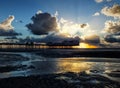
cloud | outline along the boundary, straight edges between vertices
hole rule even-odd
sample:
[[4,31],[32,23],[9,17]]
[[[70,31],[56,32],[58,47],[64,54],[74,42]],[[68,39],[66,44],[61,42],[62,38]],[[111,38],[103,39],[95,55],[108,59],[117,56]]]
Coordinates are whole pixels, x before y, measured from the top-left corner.
[[19,39],[15,36],[10,36],[12,37],[7,37],[3,39]]
[[95,2],[99,3],[106,2],[111,2],[113,0],[95,0]]
[[25,26],[34,34],[37,35],[41,35],[48,34],[50,32],[57,32],[58,31],[57,26],[56,17],[52,17],[49,13],[43,13],[40,11],[41,12],[36,12],[38,13],[34,15],[36,16],[34,16],[30,19],[34,22],[32,23],[30,23]]
[[93,33],[93,30],[91,30],[90,25],[87,23],[81,23],[83,24],[79,23],[76,23],[72,21],[64,19],[65,18],[60,18],[62,19],[58,20],[58,28],[60,31],[60,33],[67,33],[71,35],[72,36],[76,35],[77,33],[77,36],[79,32],[79,35],[84,35],[88,33],[90,34]]
[[57,10],[54,15],[56,17],[59,15]]
[[80,24],[80,28],[85,28],[85,29],[89,27],[89,24],[87,23],[85,24]]
[[104,38],[105,41],[109,43],[120,43],[120,21],[106,21],[105,24],[104,33],[106,34]]
[[41,43],[39,42],[44,43],[42,42],[47,43],[51,43],[49,42],[56,43],[61,43],[65,41],[78,41],[79,43],[80,39],[78,36],[72,37],[68,34],[65,34],[61,33],[63,34],[59,33],[50,33],[50,34],[43,36],[45,37],[37,38],[31,37],[27,37],[23,39],[24,38],[20,38],[18,39],[20,43],[26,43],[26,41],[29,42],[34,42],[38,43],[36,42]]
[[108,35],[104,37],[104,39],[106,42],[113,43],[120,43],[120,35],[118,36],[112,35]]
[[15,20],[16,23],[23,23],[23,21],[21,20]]
[[107,16],[113,17],[116,18],[120,18],[120,5],[119,4],[115,4],[111,7],[107,7],[109,6],[104,7],[101,11],[101,13]]
[[92,15],[94,16],[99,16],[100,14],[101,13],[97,12]]
[[36,14],[40,14],[43,13],[41,10],[38,10]]
[[12,36],[19,35],[21,34],[16,32],[15,33],[14,28],[11,24],[14,19],[14,16],[9,16],[6,20],[0,23],[0,36]]
[[[67,20],[63,18],[62,17],[58,19],[57,16],[59,15],[57,11],[56,12],[53,17],[48,13],[42,13],[40,10],[40,13],[38,13],[34,16],[31,18],[33,22],[34,23],[27,24],[28,29],[34,34],[39,35],[47,34],[45,36],[47,37],[42,37],[44,38],[40,39],[40,41],[48,43],[46,42],[60,42],[68,40],[75,40],[80,41],[83,39],[79,38],[82,36],[91,35],[93,36],[86,37],[84,41],[82,42],[90,43],[95,45],[99,43],[100,43],[100,41],[99,36],[96,35],[96,36],[92,34],[96,34],[95,31],[94,29],[93,31],[88,23],[76,23],[72,21],[68,20]],[[56,19],[54,20],[56,21],[50,22],[48,21],[52,18]],[[50,25],[51,26],[54,27],[49,29],[48,29]],[[50,24],[48,25],[46,26],[48,27],[44,26],[44,24]],[[75,37],[78,36],[80,37]],[[53,31],[55,32],[52,32]]]
[[0,30],[0,36],[12,36],[23,35],[20,33],[18,33],[13,30],[6,31],[2,30]]
[[93,33],[94,30],[91,30],[90,25],[87,23],[83,23],[83,24],[72,22],[74,21],[67,20],[63,18],[62,17],[58,19],[57,16],[59,15],[57,10],[53,17],[48,13],[42,13],[42,11],[39,11],[39,13],[38,11],[36,15],[31,18],[33,22],[34,23],[30,23],[26,25],[31,32],[36,35],[42,35],[46,34],[46,35],[50,33],[51,32],[59,33],[68,34],[72,36],[77,35],[78,35],[77,33],[81,34],[83,35],[88,33],[89,34]]
[[77,33],[78,30],[80,30],[80,25],[71,21],[64,19],[65,18],[60,18],[58,21],[58,28],[60,31],[60,33],[69,34],[73,36]]
[[41,40],[47,43],[50,42],[55,43],[53,42],[57,43],[55,42],[60,43],[64,41],[73,41],[71,40],[75,41],[73,40],[80,41],[80,38],[78,36],[72,37],[68,35],[70,34],[65,34],[61,33],[63,34],[59,33],[53,33],[46,36],[46,37]]
[[85,36],[83,42],[93,44],[100,44],[100,37],[99,36],[94,34],[94,35]]
[[3,30],[12,30],[14,28],[11,24],[14,19],[14,16],[9,16],[6,20],[0,23],[0,29]]
[[106,0],[107,2],[111,2],[113,0]]
[[100,3],[104,1],[105,0],[95,0],[95,2]]
[[115,34],[119,32],[120,32],[120,21],[106,21],[105,24],[104,32],[106,33]]

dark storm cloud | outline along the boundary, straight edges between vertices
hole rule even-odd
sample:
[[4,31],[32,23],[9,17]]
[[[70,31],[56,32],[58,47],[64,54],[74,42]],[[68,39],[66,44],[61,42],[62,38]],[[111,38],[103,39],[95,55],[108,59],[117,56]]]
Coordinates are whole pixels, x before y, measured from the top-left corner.
[[38,14],[34,14],[36,15],[34,16],[30,19],[34,22],[32,23],[30,23],[26,25],[29,30],[34,34],[37,35],[42,35],[50,33],[48,32],[53,32],[53,31],[57,32],[58,31],[57,26],[56,18],[51,16],[49,13],[36,13]]
[[23,35],[20,33],[18,33],[13,30],[6,31],[2,29],[0,29],[0,36],[12,36]]
[[[104,41],[110,44],[112,48],[113,45],[115,48],[115,44],[116,45],[117,48],[117,46],[120,47],[119,44],[120,46],[120,21],[106,21],[105,24],[104,32],[105,34]],[[109,16],[119,19],[120,17],[120,5],[119,4],[115,4],[111,7],[106,7],[108,6],[104,7],[101,11],[101,13],[107,16]],[[118,43],[116,44],[114,43]]]
[[73,41],[71,40],[75,41],[73,40],[77,41],[80,41],[80,38],[77,36],[73,37],[69,37],[69,35],[65,34],[56,33],[58,34],[55,33],[53,33],[46,36],[46,37],[41,40],[47,43],[48,42],[62,42],[67,40],[68,41]]
[[10,36],[12,37],[7,37],[3,39],[19,39],[15,36]]
[[105,23],[105,27],[104,30],[106,34],[107,32],[107,34],[104,38],[105,41],[111,43],[117,43],[115,42],[120,43],[120,21],[112,22],[114,21],[108,21]]
[[111,43],[120,43],[120,34],[119,36],[113,35],[106,35],[104,38],[105,41]]
[[83,42],[93,44],[100,44],[100,37],[97,35],[91,35],[89,36],[85,36],[85,40],[84,38]]
[[43,37],[39,38],[31,37],[27,37],[23,39],[24,38],[18,38],[18,39],[20,43],[32,42],[41,43],[39,42],[44,43],[50,43],[48,42],[56,43],[60,43],[64,41],[78,41],[79,43],[80,39],[78,36],[74,37],[69,37],[65,34],[53,33],[50,34],[46,35]]

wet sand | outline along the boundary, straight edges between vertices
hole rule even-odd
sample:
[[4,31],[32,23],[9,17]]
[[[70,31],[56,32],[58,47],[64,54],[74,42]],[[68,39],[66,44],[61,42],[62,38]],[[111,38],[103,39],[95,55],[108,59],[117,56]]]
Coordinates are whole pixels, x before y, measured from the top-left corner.
[[98,75],[100,76],[96,75],[89,75],[84,72],[76,74],[76,73],[69,72],[67,73],[52,74],[44,75],[35,76],[21,77],[14,77],[2,79],[0,79],[0,88],[118,88],[120,87],[120,83],[118,82],[113,81],[105,77]]
[[[0,52],[0,74],[6,74],[9,76],[7,77],[1,77],[0,80],[0,88],[119,88],[120,86],[120,81],[116,78],[120,78],[120,71],[118,67],[120,66],[119,62],[119,58],[94,58],[93,59],[91,58],[68,58],[74,56],[76,57],[80,57],[75,55],[80,55],[78,52],[84,52],[84,50],[80,51],[81,50],[66,50],[62,49],[58,50],[54,49],[50,50],[46,50],[36,51],[34,53],[32,52],[27,53],[25,56],[19,52],[18,53],[4,52]],[[35,74],[27,75],[25,74],[29,74],[29,72],[27,73],[23,71],[30,70],[31,70],[32,73],[35,69],[38,73],[42,73],[44,71],[51,71],[54,73],[44,74]],[[92,67],[94,68],[92,68],[88,70],[89,72],[83,71],[87,69],[88,69],[90,64],[91,62],[99,63]],[[108,71],[111,70],[111,72],[105,72],[103,68],[104,67],[104,63],[105,63],[105,65],[108,70]],[[18,71],[17,76],[13,74],[13,75],[10,76],[11,73],[9,72],[15,72],[13,71]],[[53,72],[56,71],[59,69],[54,67],[56,66],[60,67],[59,70],[62,70],[58,73]],[[18,74],[22,70],[25,75],[22,75],[22,76]],[[71,52],[76,54],[74,54],[70,55]],[[47,58],[49,57],[56,57],[54,58]],[[91,49],[89,52],[93,52]],[[35,56],[34,58],[34,55],[38,55],[37,57]],[[67,58],[62,58],[64,57],[69,57]],[[102,65],[103,65],[102,67],[98,67]],[[89,64],[86,62],[90,62]],[[88,68],[86,68],[87,66],[88,64]],[[110,51],[113,52],[113,51],[114,50]],[[48,51],[50,52],[48,53],[47,51]],[[66,53],[64,52],[65,50],[66,52]],[[24,64],[22,63],[25,62]],[[109,64],[112,63],[114,64]],[[58,63],[57,61],[58,59]],[[48,64],[48,68],[47,66]]]

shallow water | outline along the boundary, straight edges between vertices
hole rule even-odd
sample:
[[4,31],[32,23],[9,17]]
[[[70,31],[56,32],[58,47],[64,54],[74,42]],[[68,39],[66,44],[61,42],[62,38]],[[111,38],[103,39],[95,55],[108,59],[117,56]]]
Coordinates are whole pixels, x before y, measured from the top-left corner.
[[[112,80],[120,82],[119,79],[120,81],[120,59],[118,58],[105,58],[83,57],[79,57],[61,58],[57,58],[43,57],[34,53],[27,53],[5,52],[1,52],[0,55],[0,69],[2,69],[3,69],[3,71],[1,70],[0,73],[0,78],[5,78],[10,77],[21,76],[38,75],[50,74],[54,73],[58,73],[73,72],[77,74],[81,72],[86,72],[87,74],[91,74],[100,75],[104,76]],[[9,67],[11,68],[8,68]],[[4,70],[5,69],[7,70]]]

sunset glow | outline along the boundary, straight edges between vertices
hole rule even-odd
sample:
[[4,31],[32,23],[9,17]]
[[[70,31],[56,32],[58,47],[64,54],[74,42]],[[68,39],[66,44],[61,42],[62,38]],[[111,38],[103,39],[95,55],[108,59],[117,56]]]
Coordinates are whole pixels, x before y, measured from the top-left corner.
[[[120,10],[119,12],[120,6],[120,0],[91,0],[93,1],[87,0],[82,0],[84,1],[78,0],[49,0],[45,1],[39,0],[35,1],[31,0],[26,0],[20,1],[12,0],[9,4],[9,0],[2,0],[0,6],[1,6],[0,11],[1,11],[0,20],[0,37],[1,35],[0,42],[3,43],[9,43],[24,44],[27,42],[31,42],[31,41],[38,44],[44,43],[47,45],[43,47],[49,46],[50,45],[46,43],[50,43],[55,45],[55,47],[70,48],[101,48],[99,47],[113,48],[120,47],[120,36],[120,29],[119,31],[120,25]],[[79,39],[75,42],[77,36]],[[22,9],[26,8],[26,10]],[[27,5],[25,4],[28,3]],[[29,9],[32,8],[31,10]],[[57,44],[60,43],[62,44]]]
[[80,43],[79,46],[75,46],[72,48],[98,48],[100,47],[90,44],[84,43]]
[[88,44],[86,43],[80,43],[80,48],[99,48],[97,46]]

